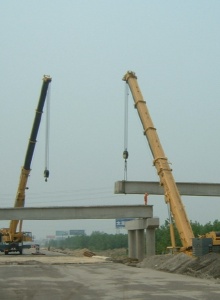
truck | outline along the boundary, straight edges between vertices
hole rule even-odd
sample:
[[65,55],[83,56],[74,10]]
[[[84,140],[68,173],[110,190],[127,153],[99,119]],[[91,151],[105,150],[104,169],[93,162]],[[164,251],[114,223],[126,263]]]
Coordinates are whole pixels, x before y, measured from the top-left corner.
[[[211,232],[197,238],[195,238],[190,222],[187,215],[179,192],[170,167],[170,165],[160,142],[159,137],[153,123],[146,104],[143,97],[137,81],[137,77],[135,73],[129,70],[124,76],[123,79],[129,86],[135,105],[134,105],[137,110],[143,127],[144,133],[147,139],[153,158],[153,164],[155,167],[160,180],[160,184],[164,190],[165,202],[167,203],[168,207],[170,223],[170,230],[171,246],[169,247],[172,253],[181,252],[191,255],[193,254],[193,246],[198,245],[198,248],[205,244],[207,251],[203,251],[203,254],[211,251],[218,252],[214,250],[218,248],[220,253],[220,232]],[[181,240],[182,247],[176,247],[174,231],[174,225],[175,225]]]
[[[25,192],[27,188],[27,183],[31,170],[31,164],[37,140],[37,136],[40,124],[44,106],[48,90],[49,85],[52,79],[49,75],[43,75],[43,81],[41,91],[38,103],[35,114],[35,116],[30,136],[23,166],[21,169],[20,177],[17,191],[14,204],[14,208],[21,208],[25,206]],[[27,243],[32,241],[32,232],[22,232],[22,220],[11,220],[8,228],[4,228],[0,229],[0,240],[1,242],[0,247],[0,251],[5,253],[5,256],[11,252],[18,252],[22,254],[24,248],[29,248]],[[45,169],[44,176],[47,178],[49,175],[49,171]]]

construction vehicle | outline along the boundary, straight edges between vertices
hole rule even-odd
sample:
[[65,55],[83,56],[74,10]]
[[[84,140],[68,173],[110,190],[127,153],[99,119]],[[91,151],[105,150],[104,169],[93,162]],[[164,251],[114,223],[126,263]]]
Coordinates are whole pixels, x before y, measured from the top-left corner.
[[[46,99],[48,88],[51,81],[51,77],[45,75],[43,78],[43,82],[39,99],[38,105],[36,111],[31,133],[27,149],[23,167],[22,167],[16,196],[14,206],[16,208],[25,206],[25,190],[29,188],[27,188],[27,183],[31,170],[31,164],[34,151],[37,140],[36,140],[40,124],[43,111],[44,104]],[[26,248],[25,242],[29,242],[32,241],[32,236],[31,232],[22,232],[22,220],[11,220],[10,223],[9,228],[4,228],[0,229],[0,234],[1,244],[0,248],[6,255],[11,252],[18,252],[22,254],[24,248]],[[49,171],[45,169],[44,174],[46,180],[49,175]]]
[[[155,127],[153,123],[140,89],[137,82],[137,78],[134,72],[128,71],[123,78],[124,81],[126,81],[130,89],[135,103],[135,107],[137,110],[144,129],[144,134],[148,141],[150,149],[154,159],[153,162],[154,166],[156,167],[157,173],[160,179],[160,185],[164,187],[165,202],[167,203],[170,214],[170,227],[171,245],[172,249],[187,252],[192,250],[192,239],[195,238],[183,204],[176,184],[174,178],[172,174],[172,170],[162,147]],[[174,231],[174,224],[173,220],[175,220],[175,224],[181,240],[182,245],[181,249],[177,249],[175,240]]]
[[[168,207],[170,223],[170,229],[171,247],[167,247],[174,253],[179,252],[183,252],[187,254],[196,256],[197,251],[198,256],[203,255],[209,252],[220,252],[220,232],[210,232],[195,238],[183,204],[176,183],[172,174],[172,170],[162,147],[155,127],[153,123],[140,89],[137,82],[137,77],[133,71],[129,71],[124,75],[123,79],[128,85],[133,96],[134,102],[144,129],[144,134],[147,138],[150,149],[154,159],[153,162],[160,180],[160,184],[164,189],[165,202],[167,203]],[[180,248],[176,246],[174,231],[174,223],[179,234],[182,245]]]

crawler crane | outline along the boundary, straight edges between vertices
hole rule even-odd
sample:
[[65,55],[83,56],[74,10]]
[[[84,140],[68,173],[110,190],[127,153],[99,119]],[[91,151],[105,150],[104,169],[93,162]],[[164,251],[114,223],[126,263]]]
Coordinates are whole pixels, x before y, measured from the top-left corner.
[[[23,167],[22,167],[16,196],[14,204],[16,208],[25,206],[25,191],[27,188],[27,184],[28,178],[30,174],[31,168],[31,163],[36,143],[36,140],[41,120],[44,105],[46,98],[49,85],[52,80],[50,76],[44,76],[40,95],[38,105],[36,111],[32,129],[28,145]],[[22,253],[24,247],[23,242],[32,241],[32,236],[30,232],[22,232],[22,220],[11,220],[10,223],[9,228],[4,228],[0,229],[1,246],[1,250],[6,254],[10,252],[17,252]],[[44,176],[47,178],[49,175],[49,171],[45,169]]]

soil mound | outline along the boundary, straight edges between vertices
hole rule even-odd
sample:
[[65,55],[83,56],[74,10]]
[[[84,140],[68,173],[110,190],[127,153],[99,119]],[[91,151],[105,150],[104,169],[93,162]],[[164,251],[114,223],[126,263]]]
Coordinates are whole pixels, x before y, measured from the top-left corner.
[[220,254],[214,253],[210,253],[201,257],[195,258],[182,253],[178,254],[155,255],[146,258],[136,266],[142,268],[150,268],[168,272],[188,275],[201,278],[212,279],[210,278],[220,279]]

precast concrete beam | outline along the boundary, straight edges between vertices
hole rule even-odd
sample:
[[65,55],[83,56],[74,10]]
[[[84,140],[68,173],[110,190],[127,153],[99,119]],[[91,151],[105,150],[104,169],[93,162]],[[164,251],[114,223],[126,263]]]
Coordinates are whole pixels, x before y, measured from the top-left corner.
[[[161,186],[159,182],[150,182],[130,181],[117,181],[116,183],[115,181],[114,193],[117,194],[144,194],[146,193],[150,195],[164,195],[164,190],[162,186]],[[203,183],[183,182],[177,182],[177,187],[181,195],[190,196],[204,196],[219,197],[220,195],[220,184],[216,183]]]
[[131,205],[127,206],[96,206],[58,207],[36,207],[14,208],[0,208],[0,220],[54,220],[77,219],[106,219],[129,218],[152,218],[153,214],[153,205],[144,206],[146,205]]

